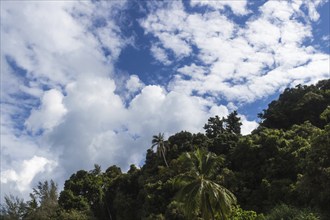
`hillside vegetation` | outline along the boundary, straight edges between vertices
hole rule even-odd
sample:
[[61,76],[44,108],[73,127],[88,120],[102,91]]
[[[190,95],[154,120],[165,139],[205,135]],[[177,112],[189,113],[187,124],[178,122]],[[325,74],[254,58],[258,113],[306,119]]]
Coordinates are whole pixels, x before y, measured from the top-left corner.
[[205,133],[191,133],[187,131],[178,132],[165,140],[162,133],[155,135],[150,142],[150,148],[146,154],[145,164],[140,168],[132,165],[126,174],[118,166],[112,165],[104,171],[97,165],[90,171],[80,170],[73,174],[65,183],[63,191],[57,193],[57,185],[52,181],[40,182],[31,194],[31,200],[25,202],[16,197],[6,196],[1,212],[1,219],[58,219],[157,220],[167,219],[171,220],[218,219],[250,220],[259,219],[330,219],[330,80],[322,80],[315,85],[307,86],[300,85],[294,88],[287,89],[259,115],[261,121],[260,126],[249,135],[243,136],[240,131],[241,122],[236,110],[223,119],[217,116],[209,118],[204,127]]

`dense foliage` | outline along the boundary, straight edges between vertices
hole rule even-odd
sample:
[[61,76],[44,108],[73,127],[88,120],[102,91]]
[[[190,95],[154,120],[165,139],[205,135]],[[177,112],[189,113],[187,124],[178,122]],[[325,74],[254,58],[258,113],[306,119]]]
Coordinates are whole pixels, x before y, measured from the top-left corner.
[[280,95],[279,99],[271,102],[266,110],[259,114],[259,116],[263,121],[261,125],[271,128],[284,129],[288,129],[295,124],[301,124],[308,121],[315,126],[322,128],[326,125],[327,122],[323,120],[320,116],[326,109],[329,105],[330,99],[330,80],[323,80],[314,85],[309,86],[303,85],[299,85],[294,88],[288,88]]
[[286,89],[278,100],[272,102],[260,115],[262,121],[259,127],[249,135],[242,136],[240,132],[241,123],[236,110],[225,118],[211,117],[204,126],[205,134],[199,133],[195,134],[185,131],[178,132],[164,141],[164,134],[155,135],[152,140],[152,148],[147,151],[145,163],[140,169],[132,165],[127,173],[122,173],[121,169],[113,164],[103,172],[97,164],[92,171],[80,170],[73,174],[65,183],[63,191],[57,196],[57,186],[53,181],[40,183],[31,194],[31,200],[27,202],[12,196],[7,196],[1,210],[1,219],[89,219],[134,220],[138,219],[151,220],[231,219],[235,220],[276,219],[330,219],[330,80],[324,80],[315,85]]

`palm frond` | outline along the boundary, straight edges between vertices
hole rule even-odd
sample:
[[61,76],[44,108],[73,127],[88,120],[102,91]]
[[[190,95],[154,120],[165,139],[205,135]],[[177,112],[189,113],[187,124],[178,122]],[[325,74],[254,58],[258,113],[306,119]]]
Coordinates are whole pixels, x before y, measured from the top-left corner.
[[186,165],[189,165],[189,171],[176,177],[174,183],[182,187],[180,191],[177,194],[175,198],[183,203],[184,212],[189,216],[190,212],[198,210],[204,219],[213,219],[217,216],[221,216],[224,220],[229,215],[232,206],[236,204],[236,197],[226,188],[212,181],[211,178],[215,171],[218,164],[222,162],[222,158],[215,155],[214,154],[197,149],[195,152],[182,155],[179,159],[182,162]]

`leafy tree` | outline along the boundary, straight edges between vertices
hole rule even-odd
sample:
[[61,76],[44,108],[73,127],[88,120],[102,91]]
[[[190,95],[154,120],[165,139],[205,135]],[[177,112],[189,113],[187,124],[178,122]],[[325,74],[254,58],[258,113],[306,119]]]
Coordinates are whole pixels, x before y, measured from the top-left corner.
[[62,208],[69,211],[70,210],[75,209],[82,212],[89,213],[92,211],[97,218],[107,218],[104,216],[108,216],[108,213],[104,203],[104,188],[106,184],[108,179],[103,174],[99,166],[95,165],[94,169],[89,172],[81,170],[71,176],[69,180],[65,181],[64,190],[60,194],[59,199],[59,203]]
[[204,125],[205,132],[207,137],[212,139],[213,138],[214,138],[221,134],[225,131],[224,124],[224,118],[220,119],[218,115],[214,116],[216,117],[211,117],[208,119],[208,123]]
[[19,197],[11,195],[6,195],[4,198],[5,202],[2,206],[1,204],[0,215],[1,219],[6,220],[18,220],[23,218],[26,214],[26,203],[24,203],[23,199],[20,199]]
[[231,113],[225,118],[220,119],[219,116],[211,117],[208,119],[208,123],[204,125],[205,133],[206,131],[206,136],[211,139],[215,138],[222,134],[227,133],[238,135],[242,134],[241,133],[241,125],[242,125],[240,117],[238,117],[238,115],[237,111],[234,111]]
[[118,177],[122,174],[121,168],[115,165],[113,165],[106,169],[105,173],[105,177],[106,176],[112,180]]
[[140,213],[141,207],[142,205],[140,199],[138,198],[140,189],[139,184],[139,179],[141,171],[133,165],[131,165],[130,169],[127,174],[123,174],[117,177],[108,185],[106,193],[106,200],[109,207],[109,211],[111,212],[111,220],[129,220],[140,219],[141,214]]
[[30,195],[31,199],[28,203],[27,210],[28,208],[26,220],[27,219],[34,219],[34,220],[38,219],[42,220],[43,219],[55,219],[59,210],[58,202],[57,198],[58,196],[57,189],[57,185],[52,179],[50,182],[46,181],[42,182],[39,182],[36,188],[33,188],[33,192]]
[[241,125],[242,125],[240,117],[236,116],[238,115],[237,111],[232,111],[234,112],[230,113],[224,121],[226,122],[226,131],[230,133],[237,134],[235,135],[240,135],[241,133]]
[[239,204],[245,209],[251,209],[259,212],[263,212],[268,210],[278,203],[284,202],[289,204],[298,205],[306,204],[305,200],[297,190],[297,182],[300,175],[305,172],[304,166],[308,153],[311,149],[311,140],[316,136],[320,135],[320,129],[307,122],[300,125],[294,125],[291,129],[286,131],[275,129],[263,128],[251,135],[241,137],[235,149],[227,157],[229,169],[233,171],[234,175],[231,179],[231,189],[237,196]]
[[281,219],[292,220],[319,220],[320,218],[320,216],[319,215],[312,212],[311,210],[307,209],[301,209],[284,204],[280,204],[280,205],[274,207],[271,211],[266,217],[267,220],[277,220]]
[[303,175],[301,175],[300,181],[298,187],[301,195],[306,199],[309,206],[318,208],[324,213],[326,218],[330,218],[329,203],[330,205],[330,188],[329,190],[330,181],[330,125],[327,125],[320,135],[315,136],[312,142],[310,151],[307,152],[307,157],[305,161],[305,171]]
[[163,159],[167,167],[169,167],[167,162],[166,159],[165,155],[166,153],[166,149],[164,141],[164,134],[160,133],[158,135],[154,135],[152,140],[152,144],[151,148],[153,149],[156,145],[157,147],[157,153],[159,157],[163,157]]
[[167,153],[167,159],[169,160],[177,159],[182,152],[192,151],[193,149],[193,144],[194,138],[192,133],[186,131],[182,131],[173,135],[168,138],[168,145],[170,150]]
[[234,207],[230,215],[230,220],[265,220],[265,217],[261,214],[262,215],[257,215],[257,213],[253,211],[247,211],[242,209],[238,206],[239,207]]
[[293,124],[301,124],[306,121],[310,121],[314,125],[323,128],[326,123],[319,117],[322,112],[330,105],[330,80],[321,80],[316,85],[306,86],[299,85],[294,88],[288,88],[279,96],[278,100],[272,101],[268,106],[268,108],[258,115],[263,120],[261,124],[263,126],[270,127],[268,128],[286,129],[290,128]]
[[65,211],[67,210],[61,210],[61,212],[59,214],[57,219],[60,220],[95,220],[97,219],[90,214],[92,213],[81,212],[83,211],[79,211],[72,209],[74,210]]
[[165,214],[165,219],[178,220],[189,220],[184,214],[182,211],[178,202],[174,200],[168,205]]
[[195,150],[195,146],[197,146],[202,149],[207,149],[208,147],[208,139],[206,135],[201,133],[196,133],[198,134],[193,134],[193,138],[192,143],[194,147]]
[[330,105],[328,106],[327,107],[322,113],[321,112],[320,119],[328,123],[330,123]]
[[209,143],[208,147],[210,151],[215,153],[218,155],[222,154],[227,155],[236,145],[240,136],[241,130],[241,126],[242,124],[238,115],[237,111],[234,111],[225,118],[220,119],[218,116],[212,117],[208,119],[208,123],[204,125],[204,130],[205,128],[206,135],[209,139]]
[[235,148],[239,139],[239,136],[235,134],[227,132],[223,132],[225,133],[220,134],[216,137],[211,140],[209,140],[208,148],[209,150],[210,151],[218,155],[224,154],[222,155],[228,155],[229,152]]
[[183,186],[176,196],[177,200],[183,203],[183,208],[184,212],[188,217],[193,215],[195,212],[199,212],[204,219],[214,219],[219,216],[223,219],[227,219],[231,211],[231,207],[236,203],[236,198],[229,190],[213,181],[211,179],[214,174],[218,162],[217,158],[214,154],[205,152],[198,149],[196,152],[190,153],[185,153],[181,158],[189,167],[189,171],[175,178],[175,184]]

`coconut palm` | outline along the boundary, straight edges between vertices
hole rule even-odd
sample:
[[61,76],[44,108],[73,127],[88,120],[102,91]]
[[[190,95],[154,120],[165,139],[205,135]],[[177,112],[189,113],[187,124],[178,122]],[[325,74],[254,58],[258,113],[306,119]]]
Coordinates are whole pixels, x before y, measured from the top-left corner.
[[183,161],[189,170],[188,172],[178,176],[175,180],[175,184],[182,186],[181,190],[177,193],[176,198],[178,201],[182,203],[183,210],[189,219],[192,219],[192,215],[196,213],[200,213],[201,217],[206,220],[213,219],[227,219],[227,217],[231,211],[231,207],[236,203],[236,198],[229,190],[222,186],[211,180],[211,177],[214,173],[215,169],[219,162],[219,158],[213,154],[198,149],[198,150],[192,153],[186,153],[178,159]]
[[164,134],[162,133],[157,134],[159,135],[154,135],[152,140],[152,144],[151,149],[153,149],[156,145],[157,147],[156,152],[159,157],[163,157],[163,159],[167,167],[169,167],[167,162],[166,159],[165,155],[166,153],[166,149],[164,139]]

